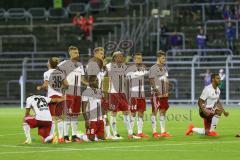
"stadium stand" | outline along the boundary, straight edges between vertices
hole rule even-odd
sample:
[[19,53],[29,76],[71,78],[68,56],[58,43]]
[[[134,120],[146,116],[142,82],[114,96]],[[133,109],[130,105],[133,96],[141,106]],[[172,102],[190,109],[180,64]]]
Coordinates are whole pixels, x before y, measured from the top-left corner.
[[[1,103],[19,103],[20,97],[20,88],[18,81],[22,73],[23,67],[23,57],[29,57],[26,70],[27,72],[26,93],[31,93],[34,89],[33,84],[39,82],[46,67],[46,61],[49,56],[54,55],[58,55],[65,59],[67,48],[70,44],[77,45],[84,60],[88,59],[92,49],[96,46],[104,46],[107,42],[112,41],[119,42],[123,40],[129,40],[133,41],[133,47],[127,51],[130,55],[137,51],[143,52],[146,64],[149,68],[155,61],[154,57],[157,49],[167,48],[168,58],[168,66],[170,70],[171,78],[174,85],[170,100],[175,103],[194,103],[199,95],[203,85],[202,79],[199,75],[208,68],[216,72],[221,68],[228,69],[228,84],[231,83],[235,86],[239,81],[239,53],[240,45],[238,35],[238,20],[234,25],[236,32],[236,37],[234,40],[234,50],[227,49],[225,37],[225,21],[222,16],[222,12],[221,7],[228,5],[234,8],[236,2],[217,3],[216,5],[207,3],[191,4],[186,1],[181,1],[167,2],[168,6],[154,15],[152,9],[162,8],[157,0],[125,0],[123,1],[112,0],[108,1],[89,1],[78,3],[74,1],[72,3],[64,5],[63,8],[52,8],[53,6],[47,2],[44,4],[40,2],[33,5],[28,4],[26,7],[19,5],[17,9],[15,4],[7,6],[1,5],[0,12],[0,35],[33,35],[36,39],[36,49],[34,49],[34,41],[30,38],[5,38],[0,36],[0,74],[3,75],[0,81],[0,97]],[[78,13],[85,16],[92,14],[95,20],[91,40],[79,39],[74,27],[71,23],[73,16]],[[207,34],[207,57],[197,57],[196,34],[200,25]],[[172,50],[169,42],[169,38],[175,30],[184,38],[184,46],[177,52],[182,53],[172,57]],[[240,87],[232,88],[231,84],[226,101],[232,103],[236,102],[240,92]],[[166,46],[161,46],[160,41],[160,23],[166,23],[169,30],[166,35],[167,39]],[[213,5],[217,10],[213,17],[211,10]],[[166,14],[162,10],[170,10],[170,15]],[[200,12],[192,12],[194,7]],[[222,21],[220,26],[218,22],[212,20]]]

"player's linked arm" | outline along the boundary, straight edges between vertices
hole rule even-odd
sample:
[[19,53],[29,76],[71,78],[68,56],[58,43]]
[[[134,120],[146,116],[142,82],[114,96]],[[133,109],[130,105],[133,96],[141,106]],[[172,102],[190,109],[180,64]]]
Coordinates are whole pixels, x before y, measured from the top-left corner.
[[65,79],[61,82],[62,88],[67,89],[69,86],[68,81]]
[[46,89],[47,91],[48,85],[48,81],[46,79],[43,84],[38,86],[37,85],[37,90],[39,90],[39,91],[43,89]]
[[31,109],[30,108],[26,108],[25,113],[25,117],[26,117],[30,116],[30,111]]
[[51,98],[50,104],[51,103],[56,103],[63,102],[65,99],[65,97],[63,96],[59,98]]
[[215,103],[216,107],[216,112],[221,112],[219,114],[221,115],[222,112],[226,118],[227,117],[229,116],[229,112],[226,112],[225,109],[224,109],[222,104],[218,98],[218,100],[216,104]]
[[198,103],[199,108],[203,111],[205,115],[210,116],[208,115],[212,115],[215,113],[211,110],[206,109],[205,102],[203,99],[199,98]]
[[87,111],[88,101],[82,101],[82,111],[85,122],[85,128],[88,129],[89,127],[89,117]]
[[82,101],[82,111],[85,122],[86,121],[90,120],[89,119],[88,115],[87,114],[87,109],[88,101]]
[[87,78],[85,76],[81,76],[81,81],[84,85],[88,86],[89,83],[88,82]]
[[156,87],[154,78],[149,78],[150,86],[152,87],[153,91],[157,93],[158,91]]

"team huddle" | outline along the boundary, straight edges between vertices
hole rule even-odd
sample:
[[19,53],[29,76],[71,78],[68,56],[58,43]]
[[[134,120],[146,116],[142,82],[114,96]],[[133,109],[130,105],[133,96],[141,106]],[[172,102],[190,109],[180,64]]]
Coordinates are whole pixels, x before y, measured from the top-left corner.
[[[63,143],[89,141],[115,140],[124,139],[120,135],[117,129],[117,114],[122,111],[124,124],[128,134],[128,139],[139,139],[143,138],[148,139],[149,135],[143,133],[143,117],[146,110],[146,82],[151,86],[151,94],[150,98],[152,109],[151,121],[152,123],[152,136],[155,138],[172,136],[166,130],[166,113],[169,107],[168,100],[171,85],[168,78],[168,71],[166,67],[166,54],[162,51],[157,51],[157,62],[149,70],[143,65],[141,53],[136,53],[133,58],[133,64],[127,64],[125,61],[125,56],[123,52],[117,51],[113,53],[111,62],[105,64],[104,57],[104,48],[98,47],[93,50],[93,57],[90,59],[85,67],[79,61],[79,52],[77,47],[70,46],[68,50],[71,59],[60,62],[57,57],[51,57],[48,61],[48,66],[49,70],[44,73],[44,84],[37,86],[37,90],[47,90],[47,96],[37,95],[29,96],[26,101],[26,111],[23,123],[23,127],[26,138],[25,144],[30,144],[32,141],[30,133],[30,128],[38,128],[38,133],[42,138],[44,143],[49,143],[54,142]],[[194,132],[211,136],[217,136],[215,129],[222,113],[227,117],[229,113],[224,110],[219,100],[220,92],[218,87],[220,80],[219,74],[212,74],[212,84],[204,88],[198,102],[200,115],[204,120],[204,128],[196,128],[192,125],[190,125],[185,135],[190,135]],[[80,134],[78,130],[79,115],[83,116],[85,123],[85,132]],[[157,129],[157,117],[159,117],[160,129],[160,133]],[[137,132],[132,131],[137,118]],[[34,116],[29,113],[31,109],[35,112]],[[71,137],[68,133],[71,126]],[[54,132],[56,127],[58,135]]]

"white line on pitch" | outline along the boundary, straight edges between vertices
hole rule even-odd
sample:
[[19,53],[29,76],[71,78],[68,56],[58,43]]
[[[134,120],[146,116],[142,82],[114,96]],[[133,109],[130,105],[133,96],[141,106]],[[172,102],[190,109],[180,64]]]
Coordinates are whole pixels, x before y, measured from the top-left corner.
[[115,146],[111,147],[91,148],[70,148],[72,147],[66,148],[60,148],[53,150],[52,149],[54,148],[48,147],[31,147],[25,146],[27,147],[22,146],[6,145],[0,145],[0,147],[15,147],[28,148],[37,149],[35,148],[50,149],[52,150],[30,151],[10,152],[0,152],[0,155],[9,154],[15,154],[34,153],[47,152],[70,151],[98,151],[112,149],[118,149],[135,148],[151,147],[158,146],[177,146],[192,145],[196,145],[213,144],[225,144],[230,143],[228,144],[236,143],[240,143],[237,141],[227,141],[225,142],[203,142],[189,143],[171,144],[160,144],[148,145],[144,145],[138,146],[140,145],[134,146],[125,146],[119,147]]
[[90,148],[86,149],[69,149],[65,150],[59,149],[54,150],[36,151],[30,151],[12,152],[4,152],[0,153],[0,155],[5,155],[18,154],[35,153],[39,153],[56,152],[61,151],[59,152],[66,151],[99,151],[105,151],[110,152],[108,151],[115,152],[113,151],[118,152],[173,152],[171,151],[180,152],[212,152],[210,153],[214,152],[235,153],[239,153],[239,151],[238,150],[234,151],[233,150],[229,151],[223,150],[202,150],[196,149],[198,150],[193,150],[185,149],[187,150],[181,149],[161,149],[155,150],[157,149],[151,150],[145,150],[147,149],[139,150],[133,149],[129,150],[119,149],[112,150],[112,148],[97,148],[99,149],[93,148]]
[[19,135],[24,133],[16,133],[14,134],[8,134],[0,135],[0,137],[8,136],[15,135]]

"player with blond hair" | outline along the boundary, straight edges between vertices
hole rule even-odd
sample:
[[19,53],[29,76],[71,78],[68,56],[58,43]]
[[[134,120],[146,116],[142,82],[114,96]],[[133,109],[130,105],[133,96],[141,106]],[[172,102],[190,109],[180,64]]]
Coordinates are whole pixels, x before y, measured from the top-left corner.
[[[70,58],[69,60],[65,60],[61,62],[58,66],[61,71],[65,74],[67,81],[69,85],[68,89],[65,92],[66,99],[64,109],[65,109],[65,113],[64,130],[64,141],[67,143],[72,141],[73,142],[80,142],[80,135],[78,132],[78,116],[80,115],[81,109],[81,100],[82,84],[87,84],[84,77],[85,74],[83,65],[79,61],[79,52],[78,48],[74,46],[69,46],[68,51]],[[69,128],[71,124],[72,132],[72,137],[70,141],[69,134]]]

